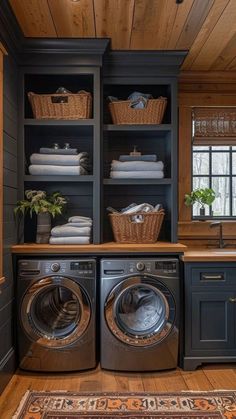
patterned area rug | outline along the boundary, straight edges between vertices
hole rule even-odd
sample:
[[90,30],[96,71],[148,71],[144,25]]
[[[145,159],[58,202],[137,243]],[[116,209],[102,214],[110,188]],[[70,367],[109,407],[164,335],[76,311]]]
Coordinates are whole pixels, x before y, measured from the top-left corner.
[[12,419],[120,419],[188,419],[192,418],[197,419],[236,419],[236,391],[193,392],[168,393],[77,393],[60,391],[46,392],[41,392],[29,391],[25,395]]

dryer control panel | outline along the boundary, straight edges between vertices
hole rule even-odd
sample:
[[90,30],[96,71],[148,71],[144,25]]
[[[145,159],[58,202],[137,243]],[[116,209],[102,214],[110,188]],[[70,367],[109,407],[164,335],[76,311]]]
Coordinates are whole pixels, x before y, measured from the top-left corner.
[[163,275],[173,277],[179,276],[179,260],[176,258],[149,258],[151,259],[146,258],[144,259],[122,259],[102,260],[102,267],[103,275],[108,276],[120,276],[134,274],[143,275],[147,274],[158,275]]

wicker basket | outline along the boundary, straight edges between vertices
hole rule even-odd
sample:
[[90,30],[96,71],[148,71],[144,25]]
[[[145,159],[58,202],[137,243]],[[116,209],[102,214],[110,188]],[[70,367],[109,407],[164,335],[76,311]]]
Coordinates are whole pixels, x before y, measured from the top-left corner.
[[91,117],[92,105],[92,95],[88,92],[82,91],[75,94],[36,94],[32,92],[28,92],[28,97],[32,107],[34,118],[39,119],[87,119]]
[[[163,220],[165,215],[164,210],[161,210],[157,212],[141,212],[137,214],[118,214],[114,213],[109,215],[114,237],[116,242],[125,243],[155,243],[158,239]],[[139,218],[143,221],[139,222],[135,222],[134,217],[139,214]]]
[[113,124],[161,124],[163,118],[167,103],[167,98],[163,97],[159,97],[158,99],[149,99],[145,108],[141,109],[131,108],[131,100],[123,101],[115,101],[108,104],[109,108],[112,118]]

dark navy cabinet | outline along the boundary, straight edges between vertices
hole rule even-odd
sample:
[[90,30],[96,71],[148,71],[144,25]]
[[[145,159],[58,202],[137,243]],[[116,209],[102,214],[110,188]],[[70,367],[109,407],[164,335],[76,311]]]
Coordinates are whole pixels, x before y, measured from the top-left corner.
[[236,361],[236,338],[235,334],[236,324],[236,263],[218,263],[201,263],[185,263],[184,294],[185,301],[184,316],[184,343],[183,366],[184,370],[192,370],[203,363],[214,362],[231,362]]

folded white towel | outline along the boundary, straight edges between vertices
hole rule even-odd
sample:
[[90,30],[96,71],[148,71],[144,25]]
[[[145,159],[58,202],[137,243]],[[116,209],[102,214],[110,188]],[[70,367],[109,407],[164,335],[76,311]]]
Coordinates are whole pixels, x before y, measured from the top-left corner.
[[88,236],[84,237],[85,236],[81,236],[79,237],[50,237],[49,242],[51,244],[90,244],[90,239]]
[[163,170],[164,166],[163,162],[161,161],[156,162],[138,161],[134,161],[122,162],[117,160],[113,160],[111,164],[111,170],[116,171],[159,171]]
[[82,236],[90,236],[91,231],[91,227],[76,227],[65,224],[66,225],[57,226],[51,229],[51,236],[59,237],[63,237]]
[[69,223],[73,222],[71,223],[88,222],[92,222],[92,219],[90,217],[80,216],[71,216],[73,217],[69,217],[68,221]]
[[139,179],[146,178],[163,178],[164,176],[164,175],[163,171],[111,171],[110,173],[110,177],[113,178],[128,178],[126,179],[133,178],[141,178]]
[[[46,165],[67,166],[76,166],[81,164],[81,159],[84,163],[86,161],[84,153],[80,153],[77,155],[64,155],[48,154],[44,154],[34,153],[30,156],[30,160],[31,164],[36,165]],[[86,152],[87,158],[87,162],[88,160],[88,154]]]
[[33,175],[85,175],[88,173],[87,172],[83,167],[79,166],[63,166],[51,165],[53,166],[45,165],[30,165],[29,168],[29,173]]

